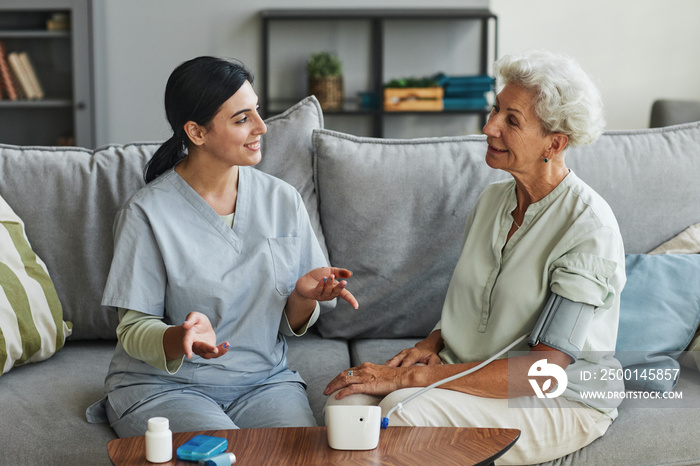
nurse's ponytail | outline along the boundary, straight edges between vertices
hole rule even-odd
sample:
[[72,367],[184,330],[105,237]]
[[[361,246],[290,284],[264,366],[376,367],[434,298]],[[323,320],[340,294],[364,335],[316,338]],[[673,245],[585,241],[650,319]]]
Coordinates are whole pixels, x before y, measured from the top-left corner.
[[144,178],[147,184],[148,183],[164,172],[173,167],[186,156],[184,143],[174,135],[171,138],[163,143],[154,154],[145,167]]
[[169,77],[165,92],[165,104],[166,116],[173,131],[173,136],[163,143],[146,165],[144,172],[144,178],[147,184],[177,164],[186,157],[190,141],[184,129],[185,123],[192,121],[202,126],[208,125],[221,107],[246,81],[253,83],[253,75],[242,64],[218,58],[205,56],[192,59],[178,66]]

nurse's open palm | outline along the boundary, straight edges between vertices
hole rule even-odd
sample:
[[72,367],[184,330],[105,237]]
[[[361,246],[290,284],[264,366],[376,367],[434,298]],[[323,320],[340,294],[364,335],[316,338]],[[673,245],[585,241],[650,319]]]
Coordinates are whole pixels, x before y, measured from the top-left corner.
[[359,305],[355,297],[346,289],[347,283],[344,279],[352,277],[352,272],[346,269],[331,267],[320,267],[312,270],[303,276],[299,278],[296,284],[296,289],[299,294],[306,298],[318,301],[328,301],[338,297],[348,302],[353,308],[357,309]]
[[190,312],[182,326],[184,332],[183,345],[186,356],[191,359],[194,354],[206,359],[216,358],[226,354],[230,345],[226,342],[216,346],[216,335],[209,320],[206,315],[198,312]]

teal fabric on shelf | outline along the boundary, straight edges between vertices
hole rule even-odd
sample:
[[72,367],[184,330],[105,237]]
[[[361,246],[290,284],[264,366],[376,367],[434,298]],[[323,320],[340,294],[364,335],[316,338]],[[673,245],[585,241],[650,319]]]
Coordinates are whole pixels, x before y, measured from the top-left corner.
[[626,258],[627,283],[621,295],[620,321],[617,340],[616,356],[625,370],[626,389],[652,391],[671,391],[675,386],[680,366],[677,359],[690,342],[700,323],[700,255],[673,254],[662,255],[628,254]]

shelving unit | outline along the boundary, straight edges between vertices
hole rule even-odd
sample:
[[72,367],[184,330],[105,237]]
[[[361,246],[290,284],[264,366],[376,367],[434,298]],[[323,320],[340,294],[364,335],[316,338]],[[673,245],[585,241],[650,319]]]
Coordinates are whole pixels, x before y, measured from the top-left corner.
[[[27,51],[46,96],[40,100],[8,100],[7,92],[3,92],[0,102],[0,143],[23,145],[56,145],[63,142],[85,147],[94,147],[93,87],[89,6],[90,0],[4,0],[0,5],[0,40],[4,43],[7,53]],[[67,15],[70,26],[65,30],[47,30],[47,20],[57,13]]]
[[[362,107],[346,92],[346,104],[342,110],[323,113],[327,116],[362,117],[371,119],[371,136],[384,137],[386,119],[407,115],[421,117],[437,114],[434,112],[388,112],[383,109],[383,86],[385,82],[399,76],[389,76],[385,69],[387,61],[386,50],[388,23],[412,21],[422,23],[429,21],[448,22],[462,22],[466,24],[477,24],[480,30],[477,56],[466,57],[478,70],[475,74],[488,74],[489,65],[497,56],[497,16],[488,10],[464,9],[296,9],[262,10],[262,51],[261,70],[262,74],[261,109],[264,116],[270,116],[282,111],[303,96],[297,95],[273,96],[271,85],[273,78],[272,74],[271,49],[275,45],[291,49],[297,44],[292,36],[283,44],[272,44],[273,27],[297,23],[304,34],[314,34],[311,25],[332,22],[357,22],[359,31],[369,36],[368,44],[369,58],[367,91],[375,95],[376,103],[372,108]],[[478,115],[484,123],[490,109],[483,108],[466,110],[446,110],[438,113],[449,116]],[[434,48],[436,54],[442,53],[450,45],[437,42]],[[417,28],[414,34],[421,35],[421,28]],[[348,57],[339,56],[344,63]]]

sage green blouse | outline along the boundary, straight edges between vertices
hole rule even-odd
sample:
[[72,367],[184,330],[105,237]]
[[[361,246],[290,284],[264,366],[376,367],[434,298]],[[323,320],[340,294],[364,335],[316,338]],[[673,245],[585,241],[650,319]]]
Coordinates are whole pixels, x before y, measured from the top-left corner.
[[[507,235],[513,224],[512,212],[517,204],[514,180],[492,184],[482,193],[467,220],[463,247],[448,290],[440,321],[434,329],[440,329],[446,346],[440,355],[445,363],[475,362],[485,360],[533,328],[551,292],[573,301],[589,304],[596,307],[579,359],[566,369],[568,384],[563,397],[582,402],[615,418],[625,384],[617,378],[600,375],[621,368],[614,356],[619,316],[620,294],[626,279],[623,241],[613,211],[600,196],[571,171],[567,176],[549,195],[528,207],[522,224],[506,243]],[[523,342],[512,351],[528,352],[530,348]]]

